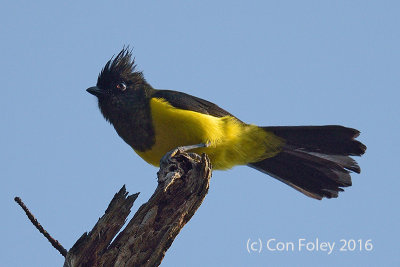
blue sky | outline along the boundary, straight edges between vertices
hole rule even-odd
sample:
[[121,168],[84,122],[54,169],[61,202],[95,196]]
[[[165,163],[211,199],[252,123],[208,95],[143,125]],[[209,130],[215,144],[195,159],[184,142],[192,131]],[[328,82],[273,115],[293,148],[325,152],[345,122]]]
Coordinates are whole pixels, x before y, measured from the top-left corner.
[[[0,156],[1,168],[0,207],[2,211],[0,252],[3,266],[61,266],[64,260],[33,227],[13,200],[14,196],[20,196],[47,230],[68,249],[86,231],[90,230],[105,210],[114,193],[124,184],[131,193],[142,192],[133,208],[133,212],[150,197],[156,186],[156,168],[146,164],[117,135],[112,127],[101,117],[94,97],[86,92],[86,88],[95,84],[99,72],[109,58],[125,45],[133,47],[138,67],[153,87],[183,91],[215,102],[244,121],[261,125],[303,125],[340,124],[361,130],[360,140],[368,146],[367,154],[357,160],[363,169],[361,175],[353,175],[353,186],[340,195],[339,199],[318,201],[308,198],[274,179],[247,167],[237,167],[229,171],[214,171],[209,193],[199,210],[178,236],[166,255],[162,266],[381,266],[400,266],[398,193],[400,182],[398,171],[399,157],[399,66],[400,58],[399,1],[93,1],[81,2],[33,1],[3,1],[0,16],[1,53],[0,82],[2,86],[0,143],[2,148]],[[269,251],[265,249],[260,253],[247,253],[246,242],[259,239],[264,243],[272,239],[285,242],[298,242],[302,237],[308,241],[336,242],[336,246],[343,245],[340,240],[372,240],[373,251],[340,251],[336,249],[329,255],[322,251]]]

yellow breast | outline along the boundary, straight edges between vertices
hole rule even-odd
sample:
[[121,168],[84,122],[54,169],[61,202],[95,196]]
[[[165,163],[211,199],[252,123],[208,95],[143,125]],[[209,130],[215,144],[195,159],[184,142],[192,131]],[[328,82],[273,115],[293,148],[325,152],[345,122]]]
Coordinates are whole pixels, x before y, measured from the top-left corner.
[[169,151],[179,146],[192,145],[203,143],[211,143],[208,148],[194,149],[193,152],[200,153],[205,153],[209,156],[214,169],[227,169],[237,165],[242,165],[261,160],[276,155],[280,150],[283,141],[271,133],[269,133],[254,125],[250,125],[242,123],[232,116],[216,117],[192,111],[184,110],[176,108],[163,99],[157,98],[150,99],[151,112],[151,116],[155,134],[155,143],[150,150],[142,152],[136,151],[144,160],[153,165],[159,166],[159,162],[163,155]]

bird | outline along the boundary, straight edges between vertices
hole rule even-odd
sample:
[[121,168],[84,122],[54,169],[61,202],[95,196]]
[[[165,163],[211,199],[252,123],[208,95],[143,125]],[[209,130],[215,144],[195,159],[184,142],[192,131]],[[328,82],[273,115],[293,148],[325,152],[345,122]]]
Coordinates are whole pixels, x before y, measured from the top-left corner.
[[115,56],[111,57],[102,69],[98,77],[96,85],[87,89],[89,93],[97,97],[99,109],[106,120],[113,125],[118,135],[143,159],[151,165],[158,166],[167,153],[177,148],[187,148],[196,153],[206,153],[210,159],[213,169],[226,170],[238,165],[246,165],[277,179],[309,197],[320,200],[324,198],[336,198],[343,188],[352,185],[351,172],[360,173],[361,169],[357,163],[351,156],[360,156],[366,152],[366,145],[355,139],[361,134],[358,130],[338,125],[308,126],[260,126],[246,123],[215,104],[201,98],[177,91],[155,89],[145,79],[142,71],[138,71],[130,47],[125,47]]

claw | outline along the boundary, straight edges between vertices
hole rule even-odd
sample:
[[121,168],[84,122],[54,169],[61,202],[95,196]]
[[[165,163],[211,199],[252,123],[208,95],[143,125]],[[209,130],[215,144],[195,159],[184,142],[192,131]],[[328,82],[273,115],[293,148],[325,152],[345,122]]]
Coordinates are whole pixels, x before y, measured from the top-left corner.
[[180,153],[186,152],[190,150],[197,149],[195,148],[209,147],[211,143],[209,142],[205,143],[203,143],[194,145],[182,146],[176,148],[168,152],[162,157],[160,161],[160,165],[163,164],[168,164],[169,160],[177,154]]

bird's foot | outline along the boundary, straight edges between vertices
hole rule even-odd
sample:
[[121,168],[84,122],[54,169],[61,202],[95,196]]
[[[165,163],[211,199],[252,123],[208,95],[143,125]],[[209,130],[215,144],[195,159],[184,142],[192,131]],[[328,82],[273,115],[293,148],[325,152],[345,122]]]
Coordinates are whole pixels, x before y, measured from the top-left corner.
[[164,164],[168,164],[171,158],[178,154],[192,150],[198,148],[208,147],[210,146],[210,142],[206,143],[204,143],[193,145],[181,146],[174,149],[168,152],[162,157],[160,161],[160,165]]

